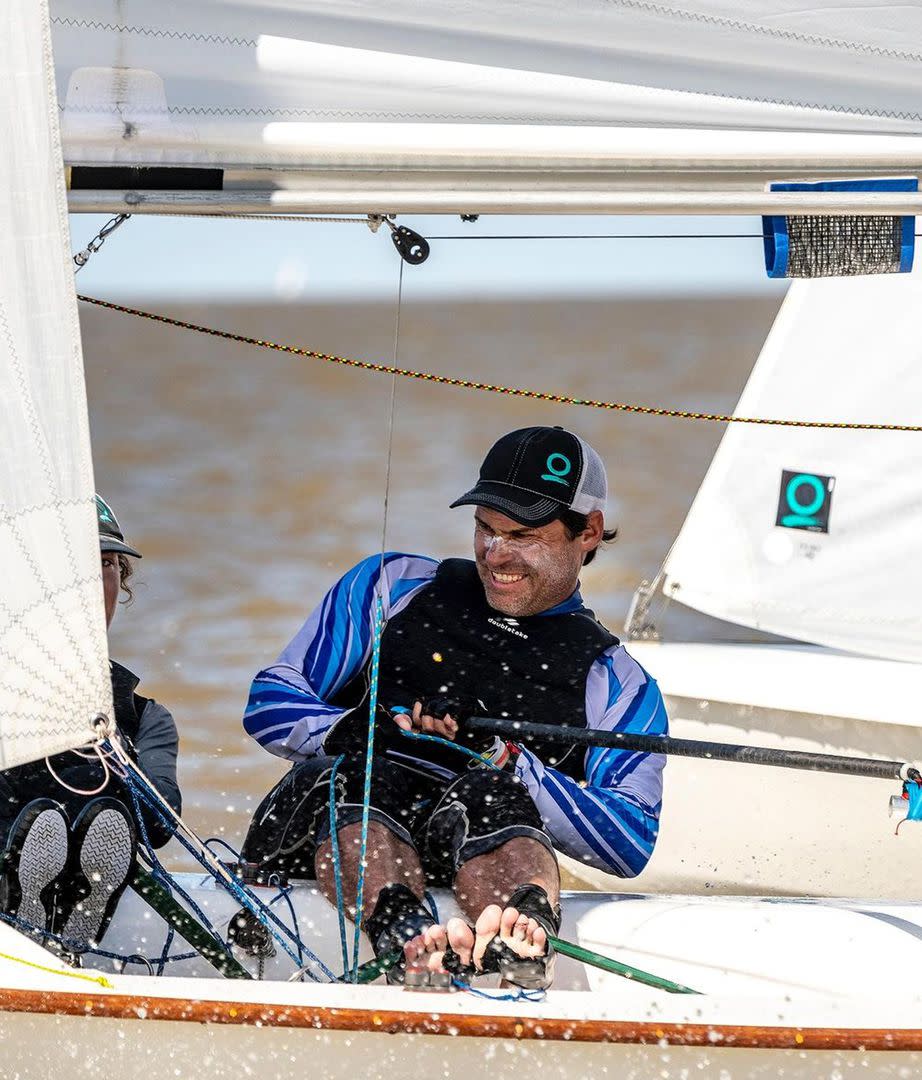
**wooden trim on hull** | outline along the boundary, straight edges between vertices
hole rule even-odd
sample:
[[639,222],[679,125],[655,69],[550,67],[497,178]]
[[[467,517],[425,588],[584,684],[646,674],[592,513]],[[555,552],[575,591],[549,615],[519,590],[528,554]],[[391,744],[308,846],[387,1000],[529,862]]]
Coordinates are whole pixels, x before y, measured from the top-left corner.
[[203,1024],[233,1024],[283,1028],[308,1028],[317,1030],[476,1037],[533,1040],[722,1048],[881,1051],[922,1051],[922,1029],[802,1028],[589,1020],[519,1016],[439,1014],[433,998],[433,1013],[312,1006],[287,1006],[234,1001],[210,1001],[119,995],[103,995],[6,989],[0,992],[0,1012],[11,1012],[137,1020],[182,1021]]

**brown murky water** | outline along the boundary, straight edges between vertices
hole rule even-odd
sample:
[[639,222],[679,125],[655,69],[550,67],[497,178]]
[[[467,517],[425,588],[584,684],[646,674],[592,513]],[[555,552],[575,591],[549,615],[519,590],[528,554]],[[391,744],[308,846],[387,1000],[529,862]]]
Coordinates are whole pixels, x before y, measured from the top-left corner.
[[[120,612],[111,634],[112,654],[142,674],[142,689],[170,706],[181,729],[181,777],[188,820],[202,833],[239,843],[254,805],[287,766],[255,746],[242,731],[241,714],[252,674],[277,654],[330,583],[357,560],[381,548],[390,378],[230,343],[83,306],[81,314],[98,489],[112,502],[131,542],[142,550],[136,604]],[[587,397],[720,412],[731,410],[777,309],[778,300],[723,300],[405,304],[401,317],[400,364],[454,375]],[[448,510],[448,503],[474,480],[483,453],[502,432],[534,423],[558,423],[575,428],[597,448],[607,463],[620,540],[585,573],[584,594],[603,620],[618,633],[637,580],[656,571],[686,512],[723,429],[720,425],[640,417],[586,408],[555,406],[401,380],[397,388],[386,547],[441,556],[468,554],[471,510]],[[360,358],[389,361],[394,353],[394,308],[365,304],[317,307],[170,306],[168,314],[245,334]]]

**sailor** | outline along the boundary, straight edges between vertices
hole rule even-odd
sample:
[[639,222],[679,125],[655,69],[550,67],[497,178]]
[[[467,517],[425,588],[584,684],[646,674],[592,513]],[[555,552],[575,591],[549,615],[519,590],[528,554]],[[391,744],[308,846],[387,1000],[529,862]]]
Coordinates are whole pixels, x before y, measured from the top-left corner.
[[[520,985],[549,986],[553,955],[547,939],[560,927],[558,850],[583,863],[624,878],[640,874],[651,855],[657,834],[664,758],[660,755],[532,742],[519,745],[465,731],[465,719],[481,715],[588,729],[665,735],[668,723],[658,686],[585,605],[579,591],[580,571],[615,533],[604,529],[607,477],[601,458],[582,438],[558,427],[531,427],[506,434],[487,453],[475,486],[451,504],[474,506],[474,561],[389,553],[361,561],[334,585],[275,663],[255,676],[243,726],[264,748],[294,764],[258,807],[244,845],[243,860],[255,873],[315,878],[334,903],[338,869],[347,902],[356,895],[378,583],[383,603],[362,923],[378,956],[399,952],[422,971],[444,967],[465,977],[493,971]],[[451,885],[463,916],[441,925],[423,901],[426,885]],[[335,791],[338,858],[330,834],[330,791]],[[388,977],[402,979],[403,963]]]
[[[48,932],[63,940],[64,953],[72,957],[99,943],[134,869],[136,843],[140,824],[152,847],[164,846],[174,831],[146,807],[139,824],[130,798],[121,781],[92,754],[70,751],[0,772],[0,909],[40,938]],[[181,803],[176,771],[178,736],[174,719],[164,706],[135,692],[139,679],[123,665],[110,661],[115,720],[123,743],[170,806],[179,814]],[[131,603],[132,559],[142,557],[125,539],[116,517],[105,501],[96,495],[106,626],[111,625],[121,590]]]

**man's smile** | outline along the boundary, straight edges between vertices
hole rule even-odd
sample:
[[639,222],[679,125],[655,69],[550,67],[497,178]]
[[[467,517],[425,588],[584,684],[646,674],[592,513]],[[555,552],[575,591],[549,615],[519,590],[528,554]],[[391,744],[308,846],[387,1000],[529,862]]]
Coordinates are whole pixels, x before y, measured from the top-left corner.
[[524,574],[520,574],[500,573],[501,572],[491,570],[490,572],[494,582],[501,584],[512,584],[522,580],[525,576]]

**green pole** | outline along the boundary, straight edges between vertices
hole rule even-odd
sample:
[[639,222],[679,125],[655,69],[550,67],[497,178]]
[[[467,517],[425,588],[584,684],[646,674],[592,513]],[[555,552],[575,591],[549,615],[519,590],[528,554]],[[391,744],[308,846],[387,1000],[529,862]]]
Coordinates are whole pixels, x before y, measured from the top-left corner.
[[[684,994],[699,994],[700,992],[675,982],[619,962],[593,951],[556,937],[550,936],[548,940],[555,950],[561,954],[606,971],[645,985],[671,993]],[[384,956],[368,962],[358,967],[358,977],[356,981],[360,984],[368,983],[385,973],[398,962],[401,956],[401,951],[397,950]],[[339,981],[352,981],[350,973],[345,973]]]
[[672,981],[619,962],[595,952],[556,937],[550,936],[548,940],[555,950],[561,954],[606,971],[645,985],[671,993],[684,994],[699,994],[700,992]]
[[238,979],[252,979],[252,975],[224,948],[223,944],[195,919],[146,869],[138,865],[130,883],[132,889],[193,947],[224,977]]

